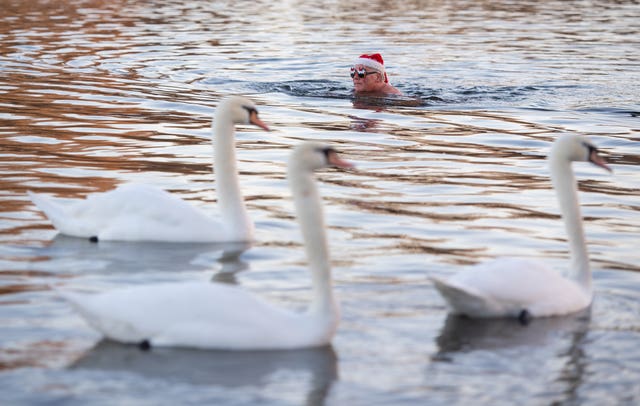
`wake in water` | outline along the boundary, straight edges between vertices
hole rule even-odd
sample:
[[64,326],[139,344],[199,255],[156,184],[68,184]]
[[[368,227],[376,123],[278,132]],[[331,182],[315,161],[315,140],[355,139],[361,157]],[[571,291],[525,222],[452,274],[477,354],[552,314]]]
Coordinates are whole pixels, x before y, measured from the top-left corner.
[[253,90],[262,93],[282,93],[296,97],[315,97],[333,99],[346,99],[354,101],[354,103],[375,106],[392,106],[429,107],[447,105],[466,106],[470,105],[493,106],[497,104],[504,105],[537,105],[541,99],[554,97],[568,86],[483,86],[444,88],[429,88],[418,85],[397,85],[399,89],[403,91],[404,95],[370,96],[355,96],[352,87],[341,82],[321,80],[297,80],[282,82],[255,82],[247,85]]
[[[226,93],[239,93],[243,94],[258,93],[280,93],[295,97],[351,100],[356,106],[381,107],[397,106],[404,107],[483,108],[508,107],[522,107],[549,110],[555,110],[558,104],[582,109],[579,104],[569,102],[577,98],[582,94],[594,91],[587,85],[547,84],[537,84],[501,86],[487,85],[444,87],[428,87],[419,83],[413,84],[398,83],[396,87],[402,91],[404,95],[389,95],[381,97],[371,96],[355,96],[351,84],[344,81],[312,80],[297,80],[273,82],[253,82],[218,77],[199,80],[198,83],[207,87],[211,86]],[[638,115],[634,109],[624,109],[625,114]]]

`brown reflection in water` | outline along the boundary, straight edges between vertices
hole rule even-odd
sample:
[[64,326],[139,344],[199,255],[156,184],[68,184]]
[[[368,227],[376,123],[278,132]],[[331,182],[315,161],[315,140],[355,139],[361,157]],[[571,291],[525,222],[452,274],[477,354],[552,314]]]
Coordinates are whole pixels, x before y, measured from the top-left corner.
[[[345,128],[345,121],[314,123],[307,123],[314,128],[336,131],[358,129],[363,121],[370,123],[362,131],[379,134],[402,143],[369,142],[370,136],[348,148],[350,159],[379,163],[382,169],[352,170],[349,177],[323,180],[328,183],[356,189],[362,192],[355,197],[344,199],[330,199],[335,203],[358,212],[367,212],[383,216],[399,216],[425,224],[438,223],[465,224],[465,229],[478,231],[499,229],[506,234],[527,235],[531,230],[513,227],[506,219],[559,220],[546,160],[546,151],[536,147],[542,144],[550,145],[555,137],[566,130],[494,113],[479,111],[434,111],[388,108],[391,114],[408,116],[425,129],[403,126],[400,120],[390,121],[372,120],[355,116],[345,116],[349,123],[358,123]],[[371,255],[387,255],[391,252],[405,253],[423,252],[444,262],[464,265],[476,263],[486,249],[475,247],[471,256],[466,246],[450,246],[455,241],[425,241],[406,235],[388,236],[374,233],[365,235],[356,231],[351,237],[358,239],[387,241],[371,250]],[[578,177],[579,191],[607,196],[628,196],[639,194],[637,189],[621,186],[605,178],[597,180]],[[543,209],[534,201],[515,204],[506,195],[531,190],[548,190],[549,211]],[[634,265],[601,261],[594,255],[594,266],[614,269],[638,271]],[[408,188],[420,194],[421,201],[408,201],[405,192]],[[611,218],[584,216],[584,222],[603,221],[611,224]],[[618,156],[607,159],[613,164],[624,165],[627,159]],[[483,196],[489,196],[491,200],[505,193],[505,203],[483,200]],[[454,186],[444,190],[444,203],[438,191],[447,186]],[[490,226],[482,225],[492,218],[499,220]],[[524,170],[518,170],[517,163],[522,163]],[[446,194],[454,188],[455,195]],[[615,207],[615,203],[600,206]]]
[[[414,207],[418,208],[431,207],[465,207],[487,209],[499,209],[502,213],[506,212],[510,213],[509,218],[521,218],[560,219],[559,215],[547,213],[510,204],[492,203],[436,203],[396,202],[388,201],[376,203],[377,202],[355,201],[343,201],[344,205],[348,203],[366,211],[428,219],[432,222],[440,222],[471,221],[483,218],[487,218],[486,210],[479,210],[478,212],[483,214],[440,214],[432,212],[425,212],[421,210],[412,210],[402,207]],[[584,220],[590,220],[586,216]]]
[[[42,282],[41,278],[48,278],[52,277],[59,278],[67,278],[70,276],[63,274],[52,274],[48,272],[33,270],[0,270],[0,280],[2,284],[0,287],[0,296],[2,296],[2,301],[0,305],[5,305],[15,303],[15,300],[8,299],[11,295],[29,292],[35,292],[50,291],[49,285]],[[26,261],[30,263],[49,261],[51,258],[44,256],[38,257],[29,257]],[[6,256],[2,259],[12,261],[18,263],[26,260],[23,258]],[[22,299],[20,301],[28,301],[28,299]]]
[[[366,175],[378,179],[388,179],[404,183],[454,185],[473,187],[482,195],[482,185],[498,185],[502,188],[517,190],[546,189],[551,187],[547,170],[545,150],[540,150],[525,146],[517,147],[518,143],[529,139],[536,142],[547,142],[549,146],[556,136],[567,130],[554,128],[501,114],[481,111],[468,111],[460,112],[437,110],[392,109],[393,114],[415,117],[429,125],[423,130],[393,126],[386,122],[383,128],[367,128],[366,131],[383,133],[410,144],[389,146],[380,151],[381,144],[370,144],[362,142],[363,146],[375,148],[375,157],[370,150],[361,153],[355,152],[357,158],[382,162],[397,162],[400,154],[402,161],[425,162],[421,167],[396,165],[393,171],[367,171]],[[638,194],[638,189],[623,187],[592,179],[578,179],[580,191],[616,195]],[[489,163],[501,166],[506,159],[516,161],[539,160],[542,176],[520,173],[507,166],[501,171],[483,169]],[[491,145],[483,141],[484,133],[513,140],[513,146]],[[609,163],[617,165],[632,164],[640,158],[635,155],[617,155],[608,158]],[[432,161],[444,161],[452,164],[444,167],[431,165]],[[462,174],[450,170],[456,166],[467,168]],[[469,124],[476,118],[482,121],[477,125]],[[337,124],[332,130],[343,129]],[[350,121],[363,119],[349,117]],[[454,138],[464,136],[464,141]],[[379,120],[368,120],[377,124]],[[513,129],[504,129],[505,125]]]
[[50,289],[46,285],[40,284],[9,284],[0,286],[0,295],[9,295],[18,293],[38,291],[45,291]]
[[368,254],[372,256],[387,256],[395,253],[402,254],[425,254],[425,259],[428,256],[436,256],[442,259],[444,263],[464,266],[477,263],[479,259],[484,259],[483,254],[488,250],[485,248],[450,248],[437,246],[447,241],[443,239],[427,239],[414,237],[406,234],[381,234],[357,232],[352,234],[354,238],[371,239],[386,239],[390,244],[382,249],[378,246],[373,250],[369,250]]
[[0,371],[22,368],[38,367],[43,368],[60,367],[68,364],[70,360],[77,359],[85,350],[78,348],[78,344],[67,340],[63,341],[44,340],[40,341],[30,342],[20,346],[8,347],[0,348]]
[[[54,78],[39,76],[16,78],[14,74],[7,77],[12,88],[0,94],[3,115],[0,119],[0,147],[3,151],[0,161],[0,189],[11,192],[15,196],[24,196],[27,190],[41,190],[65,197],[81,197],[89,193],[113,189],[117,184],[112,172],[128,172],[211,173],[211,165],[171,161],[175,156],[162,154],[145,157],[145,141],[162,142],[184,145],[200,144],[207,141],[195,136],[166,137],[155,130],[144,130],[162,123],[171,122],[183,128],[208,127],[210,120],[195,120],[189,114],[156,112],[128,103],[117,103],[118,92],[124,95],[132,90],[122,83],[105,78],[91,77],[91,86],[78,87],[78,80],[86,84],[89,79],[70,74],[61,73]],[[3,201],[2,212],[22,212],[29,201],[12,199]],[[108,103],[90,101],[110,93]],[[76,176],[78,170],[95,170],[95,174]],[[60,89],[52,93],[45,91],[53,87]],[[74,89],[67,92],[63,88]]]
[[[0,213],[18,213],[34,210],[25,195],[26,190],[42,191],[63,197],[81,198],[90,193],[113,189],[118,183],[113,174],[124,172],[211,173],[211,165],[175,161],[175,156],[161,153],[147,154],[145,150],[159,144],[188,145],[207,143],[206,139],[184,133],[210,126],[210,117],[199,117],[165,106],[155,111],[153,102],[164,102],[204,105],[212,104],[212,94],[146,82],[135,70],[141,66],[131,65],[125,70],[121,60],[115,68],[105,65],[105,61],[123,59],[132,51],[128,45],[135,45],[136,30],[127,30],[141,21],[122,12],[124,3],[120,1],[0,1],[0,55],[10,55],[4,73],[0,79],[0,160],[0,189],[22,199],[10,198],[2,201]],[[0,233],[17,235],[26,230],[40,229],[41,224],[1,228]],[[170,124],[182,132],[178,137],[158,129],[159,124]],[[93,171],[79,176],[78,171]]]

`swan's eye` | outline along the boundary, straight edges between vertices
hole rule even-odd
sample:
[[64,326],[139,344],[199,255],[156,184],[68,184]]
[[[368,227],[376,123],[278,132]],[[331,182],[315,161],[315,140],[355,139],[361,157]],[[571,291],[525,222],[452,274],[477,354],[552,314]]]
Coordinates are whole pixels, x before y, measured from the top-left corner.
[[590,155],[595,152],[597,153],[598,152],[598,148],[589,143],[585,142],[582,142],[583,146],[588,150],[589,155]]
[[327,161],[328,163],[330,160],[330,156],[331,154],[336,152],[333,148],[329,147],[326,147],[322,148],[318,148],[317,151],[323,154],[324,154],[325,158]]
[[252,113],[258,114],[258,112],[256,108],[249,106],[242,106],[249,114],[250,115],[254,114]]

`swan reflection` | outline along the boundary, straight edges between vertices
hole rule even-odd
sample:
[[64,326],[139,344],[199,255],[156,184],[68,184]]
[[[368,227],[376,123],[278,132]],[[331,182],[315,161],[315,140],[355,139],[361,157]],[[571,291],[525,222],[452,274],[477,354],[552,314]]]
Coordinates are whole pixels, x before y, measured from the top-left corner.
[[[440,335],[436,340],[439,350],[432,360],[448,363],[465,363],[481,368],[498,363],[509,369],[512,364],[517,367],[510,372],[515,376],[525,376],[529,379],[542,379],[548,386],[552,380],[557,385],[563,404],[579,404],[578,396],[588,377],[589,360],[584,350],[585,344],[584,339],[589,331],[590,311],[588,310],[561,317],[536,318],[526,325],[513,318],[487,319],[473,319],[452,315],[448,316]],[[436,362],[431,365],[435,368],[442,363]],[[516,357],[519,361],[513,362]]]
[[513,318],[485,319],[475,319],[453,315],[448,316],[439,336],[436,340],[439,350],[439,354],[480,350],[486,350],[525,346],[543,346],[554,340],[554,338],[570,336],[581,336],[585,334],[588,328],[590,319],[590,311],[585,311],[561,317],[536,318],[526,325]]
[[150,271],[165,271],[172,272],[190,270],[214,270],[229,275],[246,269],[250,266],[239,257],[252,245],[248,243],[181,243],[159,242],[135,242],[103,241],[96,243],[91,242],[87,239],[57,235],[49,245],[34,250],[33,255],[48,257],[50,261],[64,261],[66,265],[79,264],[83,271],[113,272]]
[[154,348],[149,351],[142,351],[137,346],[125,345],[104,339],[73,363],[68,368],[106,371],[110,372],[119,371],[135,374],[145,378],[164,380],[171,383],[183,383],[195,385],[216,385],[232,388],[251,386],[256,387],[264,387],[277,380],[285,379],[294,381],[296,388],[302,382],[309,381],[304,390],[307,405],[322,405],[334,381],[338,380],[337,358],[332,346],[328,346],[308,349],[273,351],[209,351],[174,348]]

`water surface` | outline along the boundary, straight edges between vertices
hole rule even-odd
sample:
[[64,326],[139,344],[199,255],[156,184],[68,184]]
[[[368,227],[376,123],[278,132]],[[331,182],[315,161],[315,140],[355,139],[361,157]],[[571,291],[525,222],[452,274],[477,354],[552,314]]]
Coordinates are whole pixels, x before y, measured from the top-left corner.
[[[639,176],[640,63],[638,59],[640,8],[636,2],[493,2],[443,1],[268,2],[58,1],[0,1],[0,384],[6,404],[111,404],[121,402],[199,404],[636,404],[640,399],[640,356],[636,350],[640,337]],[[50,291],[50,286],[100,290],[156,281],[200,280],[239,284],[284,306],[303,309],[309,295],[309,277],[285,175],[285,163],[291,146],[308,139],[330,142],[358,167],[349,171],[326,170],[318,174],[329,229],[335,284],[344,315],[331,348],[232,355],[226,352],[161,349],[146,353],[104,341]],[[218,101],[230,92],[248,95],[258,104],[262,119],[275,130],[269,133],[242,126],[237,135],[242,185],[258,234],[253,245],[91,243],[59,236],[26,196],[27,189],[75,200],[131,181],[157,185],[215,215],[216,194],[211,165],[210,122]],[[503,255],[543,257],[560,271],[566,270],[568,258],[565,234],[548,177],[545,156],[553,139],[564,133],[586,134],[600,147],[613,168],[613,175],[586,164],[575,164],[594,278],[595,300],[590,311],[561,318],[535,320],[525,327],[514,321],[474,321],[450,317],[427,277],[450,275],[465,266]],[[352,58],[374,49],[383,53],[391,80],[407,97],[386,100],[353,99],[347,74]]]

